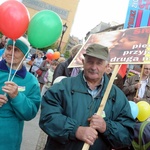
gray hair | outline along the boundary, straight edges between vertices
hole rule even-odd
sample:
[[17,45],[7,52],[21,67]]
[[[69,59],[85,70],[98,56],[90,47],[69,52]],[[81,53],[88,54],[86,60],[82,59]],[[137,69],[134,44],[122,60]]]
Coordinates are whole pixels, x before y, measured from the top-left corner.
[[82,44],[78,44],[78,45],[73,46],[70,51],[71,56],[74,57],[75,57],[75,56],[81,48],[82,46]]

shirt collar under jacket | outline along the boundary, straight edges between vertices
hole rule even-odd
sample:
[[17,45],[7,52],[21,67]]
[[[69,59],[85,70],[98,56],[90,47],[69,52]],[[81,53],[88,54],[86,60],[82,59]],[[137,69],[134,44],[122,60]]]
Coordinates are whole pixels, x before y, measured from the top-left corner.
[[[16,72],[16,75],[22,78],[25,78],[27,71],[24,65],[21,69]],[[0,70],[2,71],[9,72],[9,69],[7,65],[6,66],[6,61],[5,60],[1,60],[0,63]]]
[[101,92],[104,81],[104,75],[102,78],[101,82],[100,82],[98,86],[97,84],[97,87],[93,90],[91,90],[85,77],[83,73],[83,78],[86,83],[88,90],[88,91],[93,97],[94,98],[95,97]]

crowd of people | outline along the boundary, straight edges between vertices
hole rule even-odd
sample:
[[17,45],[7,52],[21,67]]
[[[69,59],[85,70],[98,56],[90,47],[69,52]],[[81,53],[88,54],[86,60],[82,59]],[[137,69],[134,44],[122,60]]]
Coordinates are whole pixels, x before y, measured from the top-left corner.
[[[139,74],[128,77],[127,74],[124,80],[118,73],[112,86],[102,114],[97,113],[100,106],[103,105],[102,100],[105,95],[110,78],[113,73],[114,65],[109,63],[109,48],[99,44],[91,44],[87,47],[82,61],[83,67],[81,68],[67,68],[82,46],[83,45],[75,45],[70,51],[70,57],[67,59],[61,57],[56,60],[50,60],[44,57],[43,53],[41,51],[37,51],[31,58],[33,62],[28,72],[26,68],[23,64],[23,61],[30,50],[30,45],[26,38],[22,37],[15,41],[14,49],[13,46],[13,41],[8,38],[5,48],[4,56],[0,63],[0,86],[1,84],[0,93],[0,130],[0,149],[10,150],[20,150],[24,121],[28,121],[34,118],[40,107],[40,113],[39,126],[47,135],[47,141],[44,150],[81,150],[85,142],[90,146],[90,150],[94,150],[103,149],[108,150],[117,149],[121,150],[126,149],[132,149],[132,142],[134,130],[134,126],[136,122],[132,115],[129,101],[138,102],[142,100],[146,101],[150,104],[150,78],[150,64],[139,65],[139,71],[143,70],[140,78]],[[40,68],[42,71],[42,75],[37,75],[36,72]],[[58,77],[63,77],[63,79],[55,82]],[[7,143],[9,140],[9,146]]]

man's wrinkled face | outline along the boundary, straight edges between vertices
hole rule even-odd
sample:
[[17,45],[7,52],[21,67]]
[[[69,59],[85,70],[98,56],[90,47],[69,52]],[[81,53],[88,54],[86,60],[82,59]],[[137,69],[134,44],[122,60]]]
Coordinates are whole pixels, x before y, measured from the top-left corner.
[[107,65],[106,61],[104,61],[104,60],[89,56],[85,56],[85,60],[83,60],[84,74],[87,79],[93,80],[97,80],[101,79],[101,78],[103,75],[106,69]]

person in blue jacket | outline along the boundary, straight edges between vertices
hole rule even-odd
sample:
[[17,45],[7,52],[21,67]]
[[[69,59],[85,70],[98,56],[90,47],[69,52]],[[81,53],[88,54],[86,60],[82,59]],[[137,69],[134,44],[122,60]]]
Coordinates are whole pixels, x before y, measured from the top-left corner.
[[90,150],[108,150],[126,147],[131,145],[132,140],[135,121],[132,116],[130,106],[128,100],[124,94],[117,86],[113,85],[110,92],[102,115],[96,114],[98,109],[105,94],[106,90],[109,80],[105,72],[108,62],[109,55],[108,48],[98,44],[92,44],[87,47],[84,60],[83,60],[83,66],[84,70],[75,77],[70,77],[63,79],[58,83],[54,84],[51,88],[49,88],[42,98],[41,107],[41,111],[39,125],[41,128],[48,136],[45,148],[45,150],[80,150],[83,148],[83,144],[86,143],[90,145]]
[[24,37],[21,37],[15,41],[15,45],[13,45],[13,40],[9,39],[6,45],[5,54],[3,55],[5,55],[4,59],[0,61],[0,150],[20,150],[21,143],[22,139],[22,135],[24,123],[24,121],[28,121],[34,118],[36,115],[39,109],[41,99],[40,96],[40,88],[37,79],[32,74],[27,71],[25,66],[23,66],[23,61],[21,60],[24,60],[27,52],[28,52],[30,48],[30,44],[29,43]]

